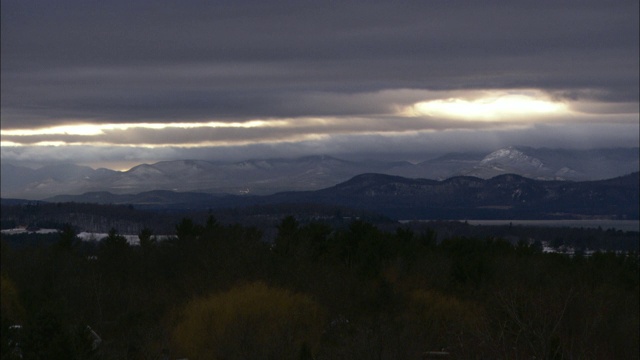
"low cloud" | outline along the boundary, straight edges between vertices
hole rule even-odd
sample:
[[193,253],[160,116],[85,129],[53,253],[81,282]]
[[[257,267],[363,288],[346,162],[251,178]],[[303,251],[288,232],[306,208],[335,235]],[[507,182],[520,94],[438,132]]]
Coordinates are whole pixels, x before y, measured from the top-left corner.
[[357,157],[402,159],[420,161],[451,152],[472,151],[489,152],[504,146],[515,145],[538,147],[583,149],[605,147],[636,147],[640,141],[638,124],[624,124],[616,126],[601,124],[588,124],[578,127],[571,124],[544,124],[521,128],[463,129],[440,131],[418,131],[388,134],[339,134],[295,141],[264,141],[239,145],[226,145],[193,147],[175,146],[150,148],[135,146],[95,146],[87,145],[65,146],[37,146],[1,147],[2,161],[38,164],[49,163],[53,161],[67,161],[87,164],[96,167],[109,162],[119,169],[118,164],[152,163],[163,160],[186,159],[199,159],[211,161],[230,161],[262,158],[289,157],[317,154],[326,154],[349,158]]

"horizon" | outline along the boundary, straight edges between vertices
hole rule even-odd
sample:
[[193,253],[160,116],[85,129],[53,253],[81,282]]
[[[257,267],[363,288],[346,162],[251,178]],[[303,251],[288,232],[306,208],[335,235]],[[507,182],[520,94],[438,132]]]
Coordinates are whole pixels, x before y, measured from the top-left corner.
[[67,160],[49,161],[45,163],[28,161],[12,160],[5,160],[6,163],[16,166],[23,167],[35,170],[49,166],[54,166],[57,164],[69,164],[88,167],[94,170],[105,169],[121,172],[126,172],[140,165],[152,165],[163,162],[182,161],[202,161],[211,163],[230,164],[248,161],[281,160],[293,160],[314,157],[329,157],[341,160],[350,161],[385,161],[389,162],[402,161],[415,165],[423,162],[432,160],[451,155],[475,154],[477,155],[482,154],[487,156],[496,151],[513,148],[518,149],[525,149],[560,151],[621,150],[640,149],[640,147],[623,147],[593,148],[581,148],[577,149],[565,148],[553,148],[543,147],[539,148],[524,146],[510,145],[505,147],[497,148],[492,150],[460,151],[434,153],[426,154],[377,154],[381,157],[376,157],[376,154],[311,154],[269,157],[237,158],[215,159],[195,158],[158,159],[147,161],[118,161],[112,162],[108,161],[90,162],[86,162]]

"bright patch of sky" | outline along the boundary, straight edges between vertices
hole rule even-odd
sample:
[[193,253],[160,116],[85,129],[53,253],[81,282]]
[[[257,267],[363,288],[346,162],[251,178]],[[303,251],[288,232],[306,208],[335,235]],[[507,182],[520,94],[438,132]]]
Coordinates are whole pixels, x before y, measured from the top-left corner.
[[82,124],[59,126],[55,126],[47,128],[31,129],[9,129],[1,131],[3,136],[14,136],[18,137],[23,136],[50,135],[70,135],[91,136],[104,135],[106,132],[115,130],[146,129],[160,130],[173,128],[184,129],[211,128],[252,128],[268,126],[285,126],[287,122],[281,121],[271,121],[255,120],[241,123],[237,122],[232,123],[218,122],[212,121],[199,123],[195,122],[175,123],[136,123],[114,124]]
[[455,119],[493,121],[497,120],[530,119],[534,118],[538,120],[547,115],[563,116],[569,114],[569,107],[564,103],[554,101],[534,95],[508,92],[504,93],[491,92],[477,99],[469,99],[453,98],[430,100],[414,104],[407,112],[416,116],[422,115]]

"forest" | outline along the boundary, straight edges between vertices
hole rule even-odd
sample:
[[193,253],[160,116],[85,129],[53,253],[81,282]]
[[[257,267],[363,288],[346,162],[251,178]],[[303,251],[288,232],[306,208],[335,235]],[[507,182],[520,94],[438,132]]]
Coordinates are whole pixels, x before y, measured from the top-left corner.
[[1,253],[2,359],[423,359],[437,356],[453,359],[638,359],[640,348],[639,252],[596,252],[590,256],[543,253],[539,247],[524,241],[515,242],[481,233],[467,236],[440,234],[430,227],[383,229],[367,221],[354,219],[342,227],[320,221],[301,221],[290,215],[279,220],[273,241],[265,241],[261,230],[250,225],[220,223],[213,215],[201,222],[185,217],[174,225],[175,237],[158,242],[154,229],[145,228],[139,231],[140,244],[132,247],[115,227],[99,242],[81,242],[73,225],[65,223],[51,241],[15,247],[3,238]]

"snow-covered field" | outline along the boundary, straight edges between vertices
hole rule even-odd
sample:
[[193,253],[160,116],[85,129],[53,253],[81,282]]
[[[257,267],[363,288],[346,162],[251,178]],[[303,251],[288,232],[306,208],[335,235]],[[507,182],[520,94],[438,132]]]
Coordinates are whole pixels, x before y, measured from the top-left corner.
[[42,234],[55,233],[59,231],[58,229],[39,229],[34,231],[30,230],[28,230],[25,228],[15,228],[13,229],[5,229],[0,231],[3,234],[12,235],[16,234],[29,233],[35,233]]
[[[27,233],[32,233],[45,234],[56,233],[60,230],[56,229],[47,229],[29,230],[25,228],[15,228],[13,229],[5,229],[0,231],[3,234],[9,235],[13,235]],[[83,241],[99,241],[107,237],[109,233],[100,233],[84,232],[80,232],[77,236]],[[124,237],[130,245],[139,245],[139,240],[138,235],[124,234],[118,234]],[[165,240],[171,236],[169,235],[154,235],[155,238],[160,241]]]
[[[81,240],[86,241],[99,241],[107,237],[109,233],[96,233],[82,232],[77,235]],[[139,240],[138,235],[133,235],[119,234],[124,237],[125,237],[130,245],[139,245]]]

